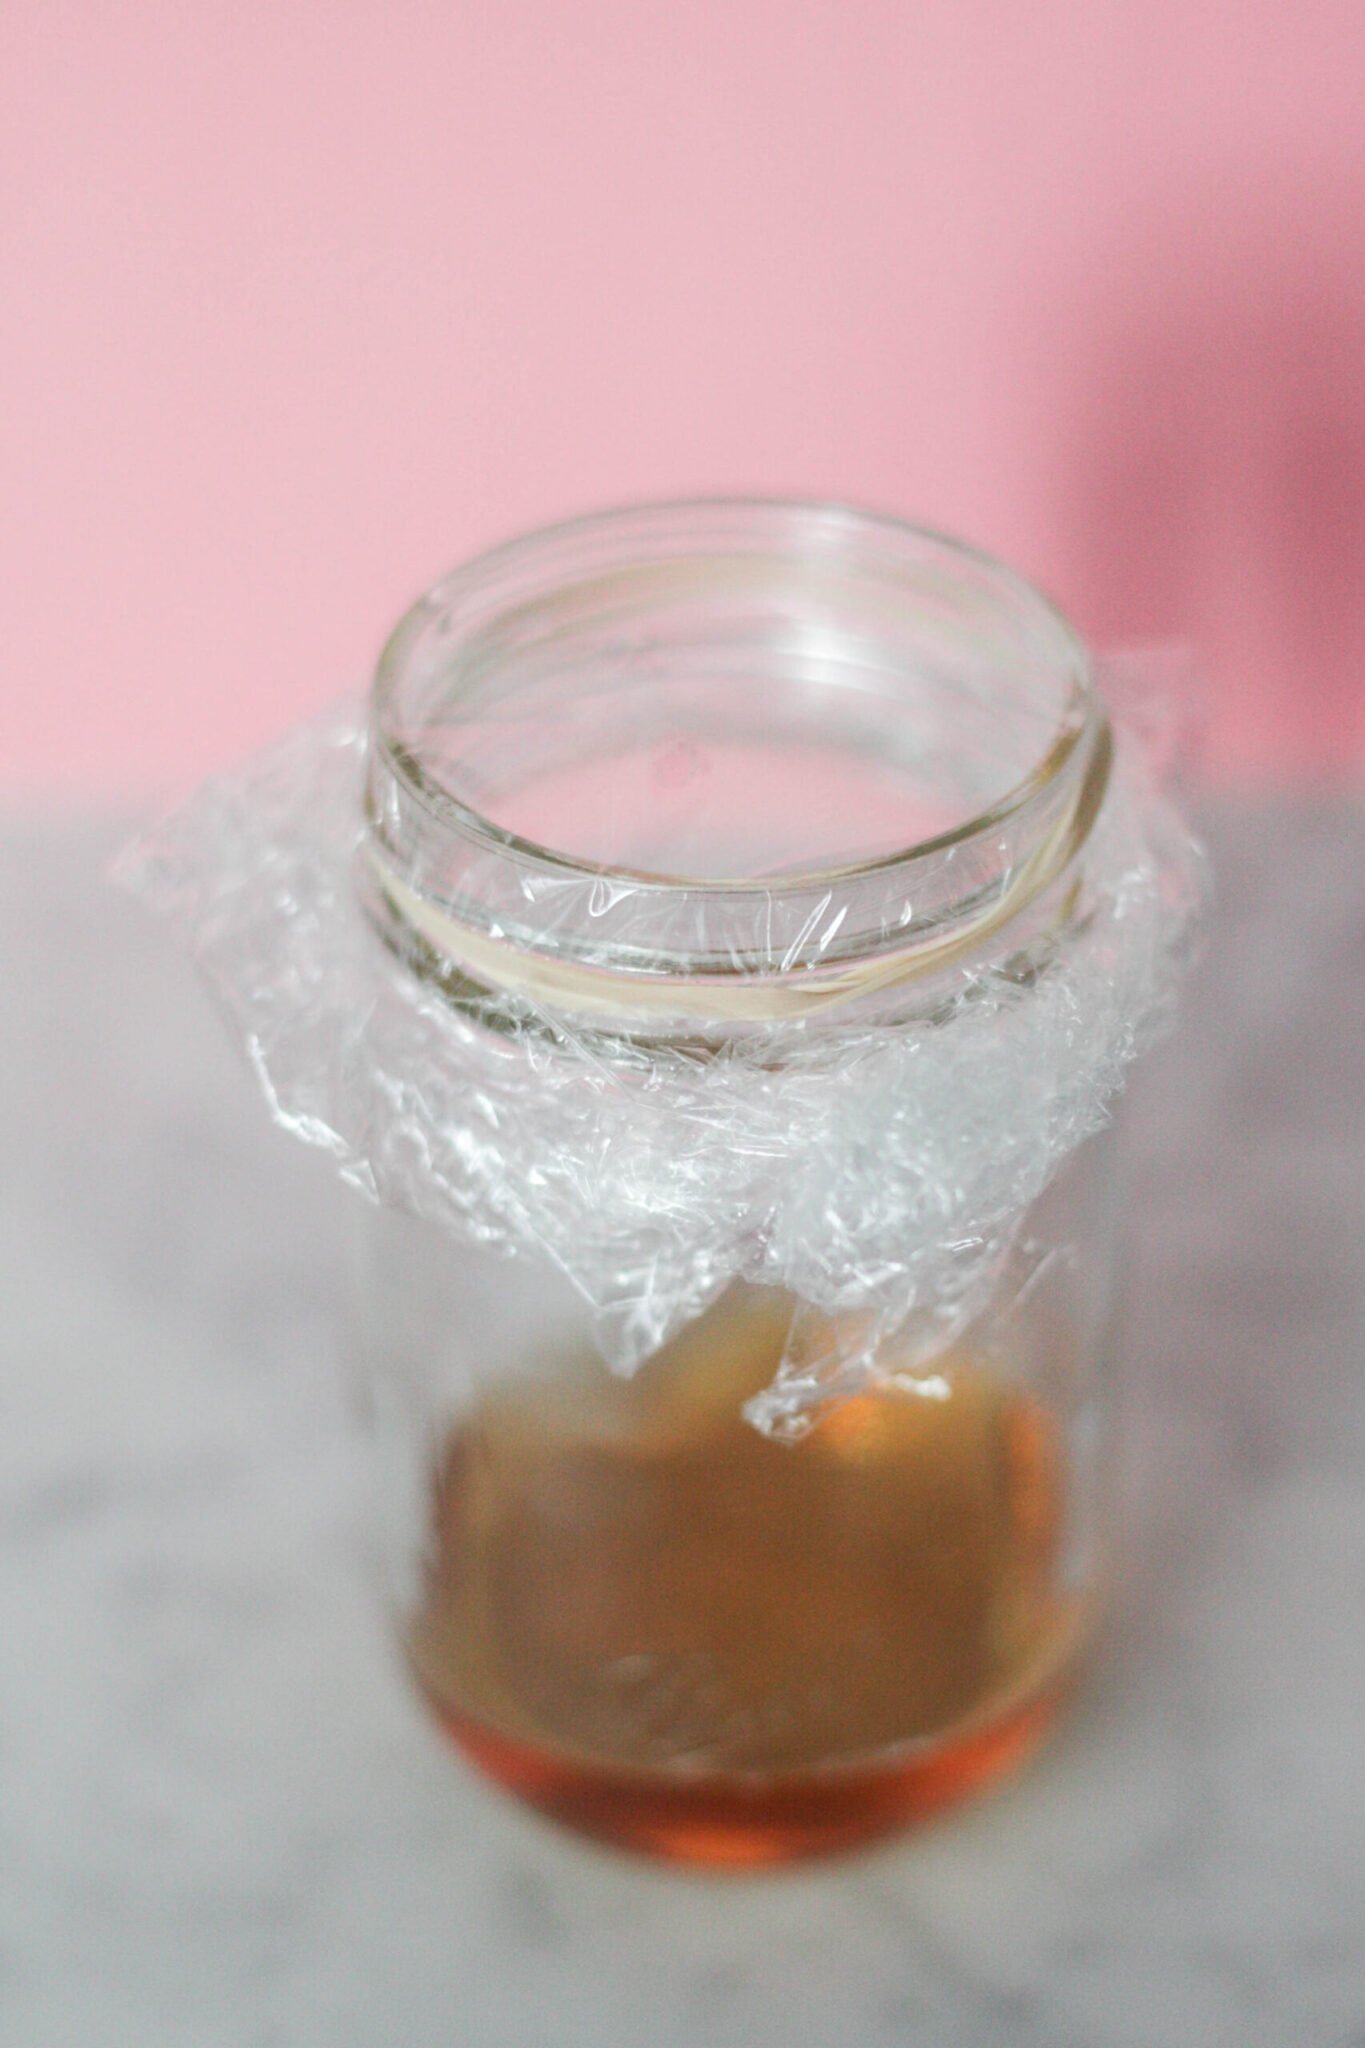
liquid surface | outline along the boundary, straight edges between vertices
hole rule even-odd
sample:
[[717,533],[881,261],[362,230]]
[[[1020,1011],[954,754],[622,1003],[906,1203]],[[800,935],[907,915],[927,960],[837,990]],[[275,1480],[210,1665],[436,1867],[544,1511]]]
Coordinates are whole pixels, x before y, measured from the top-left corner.
[[762,1294],[724,1304],[625,1384],[592,1365],[489,1394],[452,1439],[436,1483],[431,1560],[410,1647],[419,1680],[448,1728],[490,1773],[562,1820],[621,1841],[709,1861],[769,1861],[858,1839],[949,1802],[1026,1754],[1048,1722],[1079,1619],[1054,1584],[1064,1502],[1059,1447],[1040,1407],[963,1360],[951,1361],[935,1395],[892,1389],[845,1402],[795,1447],[770,1442],[741,1418],[741,1402],[771,1379],[787,1329],[781,1304]]

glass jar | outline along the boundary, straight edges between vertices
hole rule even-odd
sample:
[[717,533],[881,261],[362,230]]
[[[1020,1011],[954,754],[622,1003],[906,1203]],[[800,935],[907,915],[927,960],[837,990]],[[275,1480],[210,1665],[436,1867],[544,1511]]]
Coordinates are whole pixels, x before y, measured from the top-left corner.
[[[560,1821],[622,1844],[704,1863],[757,1865],[851,1844],[948,1806],[1022,1762],[1049,1728],[1071,1681],[1104,1584],[1111,1378],[1106,1346],[1115,1231],[1110,1136],[1083,1141],[1010,1230],[995,1292],[850,1339],[838,1262],[859,1265],[857,1236],[836,1238],[820,1302],[802,1300],[751,1255],[678,1310],[665,1288],[613,1298],[576,1271],[572,1239],[544,1259],[506,1256],[505,1225],[541,1170],[533,1154],[499,1191],[487,1249],[388,1206],[371,1213],[366,1258],[366,1371],[382,1447],[395,1615],[418,1686],[459,1748],[493,1779]],[[372,695],[361,895],[401,967],[479,1034],[525,1048],[528,1015],[543,1020],[533,1059],[547,1089],[566,1060],[647,1095],[659,1062],[713,1065],[760,1037],[778,1086],[786,1044],[839,1046],[842,1035],[959,1032],[963,993],[988,973],[1028,994],[1084,906],[1087,845],[1110,778],[1111,742],[1082,642],[1040,595],[1001,565],[941,536],[839,508],[771,502],[645,507],[575,522],[519,541],[457,571],[404,617],[383,654]],[[670,1201],[729,1134],[716,1127],[675,1160],[646,1159],[658,1232],[654,1276],[670,1255]],[[803,1161],[808,1249],[824,1249],[820,1157]]]

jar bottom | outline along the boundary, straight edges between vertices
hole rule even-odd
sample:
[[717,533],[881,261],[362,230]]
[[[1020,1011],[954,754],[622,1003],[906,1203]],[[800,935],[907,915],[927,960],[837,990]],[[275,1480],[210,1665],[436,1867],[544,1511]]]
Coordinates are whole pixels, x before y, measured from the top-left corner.
[[428,1703],[442,1728],[485,1777],[556,1823],[619,1848],[668,1861],[718,1869],[759,1870],[849,1851],[930,1820],[1015,1776],[1031,1759],[1051,1731],[1070,1689],[1070,1670],[988,1720],[861,1769],[787,1775],[770,1779],[616,1771],[520,1743],[461,1716],[428,1694]]
[[561,1361],[553,1372],[489,1390],[446,1442],[435,1478],[425,1582],[407,1641],[415,1676],[445,1729],[486,1774],[542,1811],[586,1833],[678,1860],[734,1866],[774,1863],[850,1846],[939,1812],[1022,1764],[1053,1722],[1081,1633],[1082,1599],[1060,1587],[1067,1476],[1061,1432],[1038,1399],[971,1356],[948,1358],[927,1388],[886,1387],[843,1402],[796,1445],[771,1442],[742,1419],[743,1401],[772,1378],[791,1305],[753,1293],[725,1302],[627,1383]]

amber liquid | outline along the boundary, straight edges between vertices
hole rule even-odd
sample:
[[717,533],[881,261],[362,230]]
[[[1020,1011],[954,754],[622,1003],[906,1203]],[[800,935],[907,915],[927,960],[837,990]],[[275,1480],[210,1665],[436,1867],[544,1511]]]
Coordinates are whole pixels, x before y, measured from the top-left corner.
[[769,1441],[741,1417],[742,1400],[770,1382],[786,1333],[786,1312],[771,1295],[730,1299],[625,1384],[594,1364],[488,1394],[451,1440],[435,1488],[432,1554],[409,1645],[418,1679],[448,1731],[487,1774],[563,1823],[635,1848],[704,1863],[752,1866],[848,1846],[942,1809],[1021,1762],[1051,1723],[1078,1632],[1079,1608],[1056,1587],[1064,1477],[1057,1437],[1040,1407],[963,1359],[949,1360],[934,1392],[882,1391],[844,1402],[795,1446]]

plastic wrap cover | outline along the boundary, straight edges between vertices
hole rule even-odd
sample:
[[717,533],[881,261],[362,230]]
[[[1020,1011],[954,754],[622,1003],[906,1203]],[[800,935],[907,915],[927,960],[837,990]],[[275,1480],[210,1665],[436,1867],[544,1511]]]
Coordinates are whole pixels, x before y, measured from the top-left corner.
[[[935,979],[931,998],[887,1016],[824,1014],[672,1043],[603,1032],[524,996],[500,1000],[494,1024],[383,944],[355,889],[366,737],[364,707],[346,705],[214,782],[121,857],[117,878],[178,923],[226,1013],[281,1127],[330,1152],[348,1183],[494,1252],[553,1261],[590,1305],[603,1359],[627,1375],[738,1277],[787,1289],[799,1305],[778,1378],[749,1408],[751,1421],[778,1435],[797,1435],[826,1403],[880,1380],[928,1374],[934,1356],[1028,1273],[1020,1222],[1068,1154],[1105,1123],[1130,1061],[1167,1025],[1203,889],[1201,853],[1149,771],[1147,741],[1121,735],[1117,765],[1084,854],[1082,903],[1057,929],[1037,972],[1006,971],[1000,959],[961,961]],[[630,943],[629,881],[612,889],[611,946]]]

